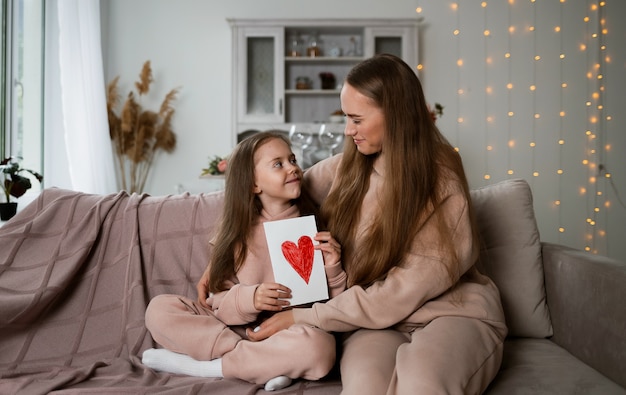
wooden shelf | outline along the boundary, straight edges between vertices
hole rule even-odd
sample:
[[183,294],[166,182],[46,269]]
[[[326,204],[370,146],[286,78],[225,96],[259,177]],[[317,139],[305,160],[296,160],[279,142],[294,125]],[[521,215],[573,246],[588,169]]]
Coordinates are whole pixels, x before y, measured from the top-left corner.
[[363,57],[341,56],[336,57],[324,56],[315,57],[301,56],[296,57],[288,56],[284,60],[288,62],[305,63],[317,63],[315,62],[324,63],[329,63],[327,62],[336,63],[345,63],[343,62],[352,63],[357,63],[365,59]]
[[285,95],[339,95],[341,90],[336,89],[289,89],[285,90]]

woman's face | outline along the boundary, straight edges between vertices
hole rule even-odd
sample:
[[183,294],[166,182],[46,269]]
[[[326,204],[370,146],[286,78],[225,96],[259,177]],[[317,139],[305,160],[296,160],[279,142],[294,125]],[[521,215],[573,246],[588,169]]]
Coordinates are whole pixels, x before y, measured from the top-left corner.
[[381,151],[385,132],[385,124],[384,115],[382,109],[375,104],[374,101],[361,93],[346,82],[343,86],[340,97],[342,110],[346,116],[345,136],[351,137],[359,152],[365,155],[377,153]]

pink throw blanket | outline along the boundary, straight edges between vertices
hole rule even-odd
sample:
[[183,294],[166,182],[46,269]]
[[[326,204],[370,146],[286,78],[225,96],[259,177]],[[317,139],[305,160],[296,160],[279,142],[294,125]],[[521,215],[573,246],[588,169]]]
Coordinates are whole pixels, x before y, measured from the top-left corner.
[[[146,195],[129,194],[94,195],[52,188],[43,191],[40,196],[0,229],[0,394],[46,394],[60,389],[64,393],[154,393],[177,394],[213,393],[226,394],[255,394],[260,386],[237,380],[196,378],[154,372],[141,364],[141,355],[145,349],[156,346],[144,324],[145,309],[150,299],[161,293],[173,293],[196,298],[196,283],[206,266],[210,252],[208,241],[214,229],[222,207],[223,193],[153,197]],[[330,383],[301,381],[277,393],[327,393]]]

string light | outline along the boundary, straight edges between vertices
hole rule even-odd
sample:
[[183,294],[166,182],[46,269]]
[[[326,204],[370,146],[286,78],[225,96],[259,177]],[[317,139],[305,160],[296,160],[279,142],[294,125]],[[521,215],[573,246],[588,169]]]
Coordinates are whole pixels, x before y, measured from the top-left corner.
[[463,89],[461,86],[461,70],[462,62],[460,58],[461,49],[460,34],[460,12],[457,11],[459,7],[457,3],[452,3],[451,6],[452,10],[456,13],[456,26],[454,30],[453,29],[453,34],[456,39],[457,68],[456,72],[457,80],[457,88],[456,104],[457,112],[456,135],[456,144],[455,149],[457,152],[460,151],[459,145],[460,139],[460,125],[464,122],[460,112],[461,104],[461,96],[463,93]]
[[[487,152],[484,156],[484,174],[483,178],[487,181],[491,179],[491,175],[489,173],[490,153],[493,149],[493,146],[489,143],[490,135],[490,126],[494,118],[488,115],[486,119],[484,141]],[[484,1],[480,4],[483,9],[483,31],[484,53],[489,55],[489,41],[490,31],[487,25],[487,2]],[[489,85],[489,57],[487,56],[484,69],[484,78],[486,86],[484,96],[484,103],[485,113],[489,115],[489,94],[491,89]]]
[[[587,148],[587,156],[582,164],[587,167],[589,175],[588,180],[589,188],[596,192],[586,196],[589,209],[587,221],[586,238],[588,243],[586,249],[595,253],[601,249],[606,250],[608,246],[606,237],[606,231],[597,225],[602,215],[604,216],[604,223],[608,223],[608,210],[610,203],[603,192],[606,187],[607,174],[604,157],[606,146],[604,142],[605,136],[605,122],[603,96],[605,90],[603,69],[606,58],[602,53],[606,48],[603,37],[609,32],[604,25],[603,11],[604,1],[599,4],[593,3],[588,8],[592,16],[587,15],[584,19],[588,39],[586,43],[580,45],[581,50],[586,52],[589,69],[587,73],[589,98],[585,103],[588,112],[587,117],[587,128],[585,132]],[[604,239],[604,247],[599,247],[600,239]],[[591,25],[592,20],[596,22],[595,26]],[[602,211],[599,207],[603,207],[607,210]],[[602,175],[604,170],[604,177],[597,178]]]
[[[448,34],[456,42],[456,51],[449,54],[451,62],[456,63],[456,111],[447,122],[455,123],[456,137],[451,139],[456,150],[465,149],[463,142],[468,141],[472,149],[482,150],[482,154],[467,156],[479,159],[478,170],[482,167],[481,182],[488,183],[502,178],[525,177],[533,187],[540,184],[547,196],[553,216],[548,229],[541,229],[549,241],[561,242],[596,253],[607,251],[608,212],[613,208],[607,190],[614,178],[606,167],[605,158],[612,146],[606,139],[606,125],[612,118],[604,102],[611,76],[606,71],[606,65],[612,61],[605,38],[610,32],[602,13],[607,1],[587,0],[586,10],[568,0],[559,0],[557,10],[543,2],[533,0],[498,2],[481,1],[472,3],[453,0],[446,8],[455,22]],[[469,43],[482,41],[484,54],[466,54]],[[572,208],[585,205],[582,216],[572,215]],[[544,12],[558,11],[558,19],[544,17]],[[482,27],[476,26],[477,11],[483,14]],[[588,64],[581,75],[579,66],[585,58]],[[571,40],[577,33],[582,37],[579,43]],[[499,20],[505,11],[509,20]],[[477,70],[484,82],[475,79]],[[465,23],[465,16],[475,19]],[[546,197],[538,193],[537,199]],[[547,207],[539,202],[537,207]],[[499,167],[506,160],[506,166]]]
[[531,150],[531,165],[533,178],[539,177],[539,173],[536,169],[536,157],[535,142],[537,139],[537,119],[539,119],[539,114],[537,111],[537,97],[536,93],[537,79],[537,69],[538,65],[537,62],[542,58],[537,53],[537,35],[535,32],[535,25],[537,22],[537,7],[534,1],[531,0],[533,12],[533,24],[530,29],[533,37],[533,44],[532,49],[535,56],[532,58],[534,59],[532,71],[532,83],[530,91],[532,95],[533,110],[532,139],[530,144]]
[[[598,101],[597,109],[599,138],[596,145],[598,152],[598,168],[595,173],[600,177],[604,171],[604,178],[597,184],[596,191],[596,196],[594,200],[594,210],[598,219],[603,213],[604,217],[604,224],[608,224],[610,203],[603,192],[609,185],[613,185],[610,179],[611,175],[606,167],[605,160],[606,148],[607,144],[605,143],[606,135],[606,124],[605,120],[610,117],[604,115],[603,97],[601,94]],[[600,1],[598,12],[598,28],[600,31],[600,39],[598,44],[597,59],[598,70],[597,83],[599,86],[599,90],[603,95],[605,90],[604,79],[604,72],[607,60],[603,53],[606,49],[605,40],[608,30],[605,25],[604,11],[605,1]],[[605,250],[608,249],[608,241],[605,237],[607,232],[601,228],[596,230],[596,236],[604,240]],[[600,206],[606,208],[602,213]]]
[[515,85],[511,82],[512,76],[511,49],[511,37],[516,31],[515,26],[512,25],[512,6],[515,2],[513,0],[509,0],[509,7],[507,7],[507,26],[508,24],[507,47],[504,57],[507,62],[507,80],[508,82],[506,86],[507,90],[507,142],[508,149],[507,152],[507,175],[510,176],[514,175],[515,173],[511,165],[511,154],[512,150],[515,146],[515,142],[512,138],[512,125],[514,113],[512,109],[512,90]]
[[[564,71],[564,64],[563,60],[565,59],[563,34],[559,34],[560,59],[562,60],[559,64],[560,85],[559,96],[560,113],[558,136],[558,156],[559,168],[557,171],[558,176],[563,174],[563,154],[565,142],[563,138],[564,132],[564,121],[565,113],[563,109],[564,107],[564,97],[567,84],[563,79]],[[563,187],[562,176],[557,179],[558,193],[557,205],[558,209],[557,213],[558,223],[558,235],[557,239],[560,244],[562,241],[561,235],[565,232],[565,228],[563,225],[563,210],[560,204],[564,186]],[[559,13],[559,25],[555,29],[555,33],[561,33],[561,29],[560,26],[563,26],[564,0],[562,0],[560,4]]]

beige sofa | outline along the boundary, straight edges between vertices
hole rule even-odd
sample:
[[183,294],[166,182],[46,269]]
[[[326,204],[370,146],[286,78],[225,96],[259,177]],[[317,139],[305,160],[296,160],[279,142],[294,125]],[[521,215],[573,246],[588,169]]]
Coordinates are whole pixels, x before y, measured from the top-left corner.
[[[0,394],[43,394],[63,389],[65,393],[262,394],[263,387],[236,380],[206,379],[157,373],[141,365],[140,354],[154,344],[144,325],[143,316],[148,301],[158,293],[175,293],[195,298],[195,285],[211,252],[207,243],[222,205],[222,193],[164,196],[128,195],[124,193],[101,196],[47,188],[41,196],[0,229]],[[626,394],[626,263],[540,241],[534,217],[531,190],[524,180],[509,180],[471,191],[483,244],[480,268],[494,279],[500,289],[510,334],[505,344],[502,368],[486,394]],[[318,383],[299,380],[276,394],[340,394],[341,383],[336,370]]]

